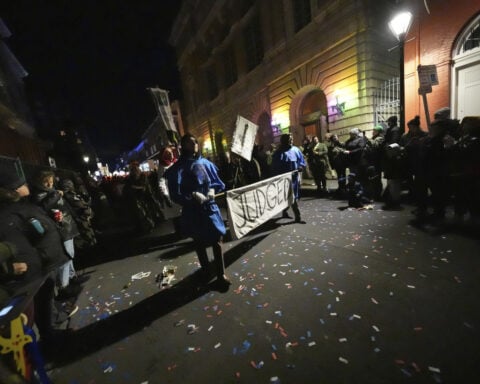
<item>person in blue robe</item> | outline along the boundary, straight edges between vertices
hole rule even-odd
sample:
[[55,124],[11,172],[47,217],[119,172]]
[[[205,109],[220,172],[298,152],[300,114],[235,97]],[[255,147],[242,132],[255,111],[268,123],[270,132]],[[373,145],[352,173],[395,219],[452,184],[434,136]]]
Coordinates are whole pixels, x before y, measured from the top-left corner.
[[230,282],[225,273],[222,245],[222,238],[227,233],[220,210],[215,200],[215,195],[225,189],[225,185],[219,177],[216,165],[199,155],[197,138],[190,134],[185,134],[181,140],[181,155],[178,161],[169,168],[165,174],[172,201],[182,206],[180,225],[182,234],[194,239],[195,248],[202,270],[202,274],[206,281],[209,277],[209,261],[206,248],[212,247],[218,283],[224,286],[229,286]]

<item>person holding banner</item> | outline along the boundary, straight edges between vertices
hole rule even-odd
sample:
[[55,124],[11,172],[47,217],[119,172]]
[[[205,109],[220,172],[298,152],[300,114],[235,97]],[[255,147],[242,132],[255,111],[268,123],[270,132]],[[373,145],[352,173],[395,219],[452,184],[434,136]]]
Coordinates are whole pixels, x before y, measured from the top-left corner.
[[216,165],[199,155],[197,139],[192,135],[187,133],[181,138],[181,155],[178,161],[165,172],[171,199],[176,203],[182,206],[182,211],[180,220],[181,230],[184,235],[194,239],[195,248],[201,267],[204,279],[209,279],[209,261],[206,248],[212,247],[218,283],[225,288],[229,286],[230,282],[225,273],[222,245],[222,238],[226,231],[220,210],[214,199],[215,194],[225,189],[225,185],[219,177]]
[[[273,175],[277,175],[289,172],[296,171],[292,175],[292,184],[294,199],[291,207],[295,216],[295,222],[306,224],[301,218],[298,206],[298,202],[300,195],[300,174],[306,166],[306,163],[303,155],[300,149],[292,144],[293,142],[292,134],[282,134],[280,138],[280,144],[277,150],[273,153],[272,160],[272,171]],[[283,211],[282,218],[291,218],[288,214],[288,207]]]

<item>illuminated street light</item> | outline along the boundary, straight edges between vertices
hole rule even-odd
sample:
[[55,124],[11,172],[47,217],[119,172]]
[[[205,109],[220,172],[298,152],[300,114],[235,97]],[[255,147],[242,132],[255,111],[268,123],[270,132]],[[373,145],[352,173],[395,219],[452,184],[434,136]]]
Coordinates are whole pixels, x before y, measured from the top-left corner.
[[405,40],[413,18],[413,16],[410,12],[406,11],[407,12],[402,12],[394,16],[392,20],[388,24],[390,29],[395,36],[399,40],[400,56],[400,129],[405,130],[405,96],[404,77],[405,79],[404,70],[404,46]]

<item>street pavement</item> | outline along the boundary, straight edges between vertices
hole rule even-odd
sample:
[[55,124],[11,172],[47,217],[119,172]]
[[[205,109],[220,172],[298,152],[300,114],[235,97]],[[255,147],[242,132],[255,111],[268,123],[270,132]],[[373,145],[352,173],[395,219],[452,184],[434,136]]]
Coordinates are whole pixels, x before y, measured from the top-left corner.
[[[224,245],[226,265],[232,284],[225,293],[213,283],[202,285],[198,276],[199,265],[190,239],[182,239],[175,232],[171,218],[179,214],[176,207],[167,213],[168,220],[151,233],[142,237],[121,233],[106,239],[96,253],[78,260],[90,277],[77,300],[80,310],[70,321],[71,332],[49,360],[49,374],[55,384],[132,383],[137,384],[196,383],[471,383],[480,381],[480,312],[478,301],[480,290],[480,245],[478,233],[467,226],[461,228],[451,225],[413,225],[410,206],[401,211],[383,211],[377,203],[372,210],[348,210],[344,201],[316,197],[306,185],[299,205],[305,225],[286,219],[273,219],[238,241],[227,240]],[[168,265],[176,271],[170,286],[162,286],[158,276]]]

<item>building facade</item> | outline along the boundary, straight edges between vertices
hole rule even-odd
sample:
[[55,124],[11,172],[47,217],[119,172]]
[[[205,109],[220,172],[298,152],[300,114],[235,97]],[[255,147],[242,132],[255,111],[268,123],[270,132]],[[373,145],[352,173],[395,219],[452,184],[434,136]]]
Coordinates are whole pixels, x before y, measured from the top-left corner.
[[0,18],[0,138],[0,155],[8,157],[23,159],[22,161],[34,164],[45,164],[47,160],[46,152],[47,144],[39,139],[33,125],[33,120],[25,92],[23,80],[28,74],[7,45],[7,41],[11,34],[6,26]]
[[236,118],[240,115],[259,125],[256,142],[265,146],[275,141],[281,132],[291,132],[298,146],[306,135],[316,135],[323,139],[327,131],[346,137],[350,128],[357,127],[367,132],[372,129],[375,121],[375,93],[386,81],[399,76],[399,51],[391,48],[398,44],[388,28],[388,21],[396,5],[395,1],[351,0],[185,0],[173,26],[170,41],[176,50],[184,98],[182,109],[185,129],[197,135],[204,150],[217,152],[231,144]]
[[434,1],[430,0],[425,2],[413,1],[406,1],[404,5],[413,15],[413,22],[406,39],[405,48],[405,112],[407,121],[416,115],[420,115],[424,129],[426,129],[426,110],[423,98],[418,92],[420,85],[417,70],[419,65],[425,66],[434,65],[438,76],[438,85],[433,85],[430,92],[426,94],[426,102],[431,120],[435,111],[444,107],[450,107],[452,116],[460,120],[466,116],[480,116],[480,2],[468,0],[452,0]]

